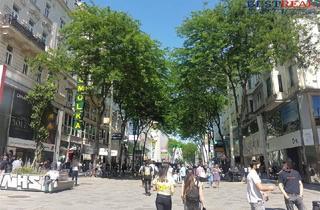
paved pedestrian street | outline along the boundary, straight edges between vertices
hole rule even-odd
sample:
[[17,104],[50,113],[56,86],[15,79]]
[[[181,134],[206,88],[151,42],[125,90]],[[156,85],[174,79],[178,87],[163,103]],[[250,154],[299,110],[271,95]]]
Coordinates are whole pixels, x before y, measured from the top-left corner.
[[[155,192],[150,196],[144,196],[144,190],[141,186],[141,181],[137,180],[123,180],[92,178],[86,178],[80,177],[80,185],[71,190],[51,194],[47,194],[40,192],[0,191],[0,210],[90,210],[155,210]],[[246,199],[246,184],[240,183],[222,182],[219,189],[213,188],[205,188],[205,196],[208,210],[245,210],[249,209]],[[275,209],[280,210],[285,209],[283,198],[278,189],[270,194],[269,199],[266,205],[267,210]],[[317,187],[313,190],[306,189],[304,195],[304,201],[308,209],[312,210],[312,200],[320,200],[320,187]],[[175,194],[173,197],[173,210],[183,210],[183,206],[180,197],[181,185],[177,185]]]

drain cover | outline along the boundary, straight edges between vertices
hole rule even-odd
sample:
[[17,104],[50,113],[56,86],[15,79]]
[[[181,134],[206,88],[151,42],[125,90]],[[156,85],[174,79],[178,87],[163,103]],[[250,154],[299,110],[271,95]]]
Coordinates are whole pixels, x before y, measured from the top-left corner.
[[8,195],[9,198],[28,198],[31,196],[21,195]]

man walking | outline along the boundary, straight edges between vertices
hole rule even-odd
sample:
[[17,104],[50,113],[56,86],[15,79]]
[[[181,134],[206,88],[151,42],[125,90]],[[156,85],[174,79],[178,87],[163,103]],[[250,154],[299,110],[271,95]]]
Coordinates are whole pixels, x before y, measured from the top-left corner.
[[274,191],[274,187],[261,184],[261,180],[256,171],[259,167],[260,163],[258,161],[254,160],[253,160],[250,165],[251,170],[250,170],[248,175],[247,178],[247,199],[251,207],[251,210],[265,210],[262,191],[263,192],[270,191]]
[[286,168],[283,168],[281,172],[279,174],[279,186],[280,190],[284,196],[284,198],[287,210],[294,210],[294,204],[298,209],[299,210],[305,210],[305,207],[303,203],[303,186],[299,172],[293,169],[293,163],[291,159],[287,159],[286,164]]
[[151,187],[152,174],[153,170],[152,168],[148,163],[148,161],[146,161],[144,166],[142,170],[144,182],[145,191],[146,195],[150,196],[152,194],[150,193]]
[[184,164],[183,164],[181,168],[180,167],[180,172],[181,180],[183,183],[186,175],[186,168]]

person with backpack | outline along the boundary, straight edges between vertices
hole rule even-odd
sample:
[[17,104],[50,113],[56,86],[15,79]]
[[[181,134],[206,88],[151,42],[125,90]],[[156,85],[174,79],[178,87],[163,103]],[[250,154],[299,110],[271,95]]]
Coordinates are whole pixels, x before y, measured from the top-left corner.
[[204,197],[203,190],[203,186],[202,184],[192,171],[188,171],[187,175],[182,186],[181,198],[182,198],[184,205],[184,210],[201,210],[201,205],[203,210],[205,210]]
[[145,190],[145,194],[149,196],[152,194],[150,192],[151,188],[151,184],[153,169],[148,163],[150,162],[146,161],[144,166],[142,170],[143,177]]
[[169,166],[168,164],[163,164],[160,169],[159,172],[159,176],[154,179],[153,182],[154,189],[157,193],[156,202],[156,209],[159,210],[171,210],[172,208],[172,198],[171,198],[175,190],[175,185],[174,181],[167,176],[168,172]]

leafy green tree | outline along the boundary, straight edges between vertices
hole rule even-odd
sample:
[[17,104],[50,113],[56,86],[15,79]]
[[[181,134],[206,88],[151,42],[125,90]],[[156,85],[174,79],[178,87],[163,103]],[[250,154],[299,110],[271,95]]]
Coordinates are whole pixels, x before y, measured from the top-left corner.
[[33,139],[36,143],[35,156],[32,163],[32,168],[37,168],[41,158],[41,155],[44,149],[43,142],[46,142],[49,136],[48,123],[48,113],[52,107],[51,101],[53,101],[56,90],[55,85],[49,81],[45,83],[36,84],[33,90],[32,90],[27,94],[26,99],[31,105],[32,107],[30,127],[32,128],[33,132]]
[[196,153],[198,149],[196,145],[193,143],[186,143],[188,144],[183,144],[182,147],[182,153],[184,161],[191,162],[189,163],[194,163],[195,161],[195,153]]
[[[99,131],[103,116],[107,106],[106,100],[109,95],[111,84],[113,84],[114,94],[114,101],[119,104],[120,112],[123,122],[121,128],[122,137],[123,136],[126,123],[129,119],[133,121],[138,121],[141,128],[137,130],[142,132],[144,127],[153,120],[161,122],[161,116],[164,109],[162,108],[164,103],[163,87],[165,66],[164,55],[160,49],[158,44],[147,35],[141,31],[139,23],[123,12],[114,11],[109,8],[86,7],[82,7],[71,14],[72,22],[65,27],[62,31],[63,42],[57,50],[51,50],[47,53],[38,56],[37,62],[43,64],[54,73],[67,72],[76,74],[86,82],[87,86],[87,96],[98,110],[96,126],[96,138],[99,138]],[[98,139],[95,140],[96,149],[98,152],[99,143]],[[136,147],[136,141],[135,139],[134,152]]]
[[169,139],[168,144],[168,153],[169,153],[171,157],[173,157],[177,148],[182,148],[183,143],[180,141],[173,139]]
[[[245,0],[228,0],[220,3],[213,9],[208,9],[193,13],[190,18],[186,19],[182,25],[178,30],[179,35],[185,39],[183,48],[178,50],[178,63],[184,65],[184,71],[196,71],[205,74],[207,79],[212,81],[213,87],[218,89],[225,86],[229,83],[233,96],[236,112],[241,163],[243,164],[243,142],[241,130],[245,116],[245,110],[247,106],[247,94],[246,89],[248,81],[252,75],[270,71],[276,65],[280,65],[292,59],[299,51],[298,44],[298,34],[292,20],[291,16],[274,12],[269,12],[247,9]],[[237,88],[242,89],[242,95],[238,96]]]

